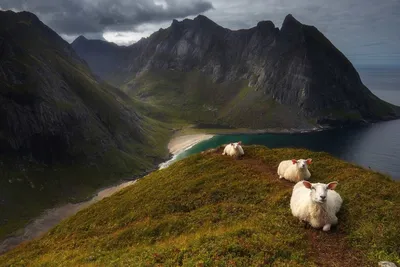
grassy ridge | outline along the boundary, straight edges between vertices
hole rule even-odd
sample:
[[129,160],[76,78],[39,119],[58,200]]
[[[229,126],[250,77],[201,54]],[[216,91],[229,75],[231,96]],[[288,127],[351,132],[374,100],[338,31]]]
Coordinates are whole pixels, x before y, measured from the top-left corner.
[[[91,266],[118,265],[135,266],[295,266],[373,266],[380,260],[390,260],[400,264],[400,194],[400,184],[385,176],[339,160],[327,154],[299,149],[270,149],[260,146],[245,147],[246,155],[241,161],[222,156],[219,151],[195,155],[175,163],[166,169],[153,172],[129,187],[64,221],[40,239],[21,246],[0,257],[0,262],[2,266],[25,264],[32,266],[52,265],[67,266],[76,265]],[[306,227],[291,215],[289,207],[290,196],[293,184],[277,178],[276,167],[281,159],[313,157],[311,181],[328,182],[334,180],[339,181],[338,191],[344,199],[344,204],[339,214],[339,225],[328,233]]]

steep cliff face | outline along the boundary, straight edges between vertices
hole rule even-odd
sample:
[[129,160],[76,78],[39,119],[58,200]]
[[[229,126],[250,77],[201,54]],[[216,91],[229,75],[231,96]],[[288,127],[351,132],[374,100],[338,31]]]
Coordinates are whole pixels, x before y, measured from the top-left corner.
[[[160,93],[153,90],[155,81],[149,81],[146,77],[149,73],[161,80],[171,81],[167,76],[164,80],[162,73],[174,71],[185,77],[190,73],[196,72],[211,80],[210,86],[218,87],[222,85],[233,89],[219,90],[201,89],[212,94],[212,99],[219,98],[226,104],[216,104],[200,98],[200,104],[209,106],[216,111],[212,119],[205,120],[214,123],[225,121],[231,126],[241,127],[266,128],[271,124],[278,127],[295,127],[310,126],[314,124],[327,124],[334,125],[349,122],[359,122],[365,120],[377,120],[395,118],[398,114],[398,109],[378,99],[363,85],[356,70],[343,54],[320,32],[314,27],[301,24],[291,14],[286,17],[280,30],[270,21],[261,21],[256,27],[245,30],[231,31],[216,24],[201,14],[193,20],[186,19],[180,22],[174,20],[169,28],[160,30],[149,37],[119,51],[125,54],[124,61],[118,61],[118,69],[108,67],[107,72],[118,76],[117,83],[132,95],[142,97],[143,90],[139,87],[145,87],[153,101],[163,104]],[[239,95],[244,88],[243,84],[250,87],[248,99],[237,101],[241,105],[236,107],[226,105],[243,95]],[[241,121],[236,113],[246,114],[247,110],[255,111],[250,113],[260,114],[260,120],[251,122],[253,116],[248,116]],[[79,55],[86,60],[91,67],[95,68],[95,64],[82,50],[77,50]],[[296,119],[288,120],[280,111],[290,109]],[[253,99],[263,99],[264,105],[258,102],[255,109],[253,103]],[[164,86],[162,90],[173,91],[177,83],[172,86]],[[234,88],[236,82],[243,82],[241,87]],[[177,82],[179,87],[186,78]],[[187,104],[182,98],[181,107]],[[276,122],[266,117],[278,118]],[[171,103],[163,103],[166,108]],[[271,102],[275,108],[271,109]]]
[[4,12],[0,11],[0,198],[0,238],[8,228],[18,226],[14,220],[19,217],[29,218],[33,214],[39,212],[39,207],[49,206],[60,198],[85,195],[95,188],[125,176],[139,173],[151,168],[166,153],[155,146],[156,126],[149,123],[148,119],[137,112],[135,106],[129,97],[117,89],[96,80],[83,60],[78,57],[70,45],[44,24],[33,14],[26,12],[15,13],[10,11]]

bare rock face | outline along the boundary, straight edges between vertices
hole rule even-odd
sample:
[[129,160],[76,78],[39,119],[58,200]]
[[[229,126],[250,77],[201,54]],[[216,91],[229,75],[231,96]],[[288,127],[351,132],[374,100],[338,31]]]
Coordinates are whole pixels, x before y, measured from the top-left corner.
[[384,261],[380,261],[378,264],[378,266],[383,267],[397,267],[397,265],[392,262]]
[[[348,123],[356,123],[397,118],[399,114],[399,109],[379,99],[364,86],[356,70],[346,57],[320,32],[315,27],[302,24],[291,15],[286,17],[280,30],[270,21],[261,21],[252,29],[234,31],[221,27],[201,14],[193,20],[186,19],[180,22],[174,20],[169,28],[161,29],[150,36],[128,47],[117,48],[112,44],[108,44],[106,50],[110,52],[116,50],[125,55],[121,61],[117,55],[113,64],[104,64],[107,73],[113,73],[119,78],[112,80],[118,85],[122,85],[147,73],[169,70],[184,73],[199,71],[212,79],[217,84],[246,80],[252,88],[272,98],[275,103],[291,108],[302,115],[302,119],[294,121],[285,126],[297,127],[307,120],[313,120],[315,124],[336,126]],[[88,41],[76,40],[72,45],[79,55],[84,58],[95,72],[99,62],[91,60],[96,51],[94,43],[100,41]],[[269,110],[258,109],[260,114],[268,114]],[[241,126],[234,118],[231,126]],[[87,54],[88,46],[93,48]],[[250,126],[263,127],[258,124]],[[118,65],[117,69],[112,66]]]

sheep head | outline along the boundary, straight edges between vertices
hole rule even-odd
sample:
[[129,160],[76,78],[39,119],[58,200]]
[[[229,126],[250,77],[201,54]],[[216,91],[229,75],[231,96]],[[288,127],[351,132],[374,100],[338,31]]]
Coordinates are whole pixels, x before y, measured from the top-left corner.
[[292,159],[292,163],[295,164],[297,164],[297,168],[302,169],[307,169],[308,167],[308,165],[312,164],[312,159],[310,158],[306,159],[308,160],[301,159],[295,160],[297,159]]
[[334,181],[327,184],[319,183],[311,183],[307,181],[303,181],[303,185],[307,188],[310,189],[310,196],[313,202],[315,202],[321,204],[326,202],[327,194],[328,190],[335,190],[336,186],[337,186],[338,182]]
[[234,149],[238,149],[238,145],[239,147],[241,145],[241,141],[235,143],[231,143],[231,145],[232,145]]

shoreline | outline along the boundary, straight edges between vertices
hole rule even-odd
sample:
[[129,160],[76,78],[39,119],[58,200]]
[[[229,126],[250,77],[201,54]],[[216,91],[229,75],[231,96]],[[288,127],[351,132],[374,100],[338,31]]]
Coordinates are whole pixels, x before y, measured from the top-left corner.
[[200,133],[198,134],[182,135],[178,135],[174,137],[172,137],[168,144],[168,149],[170,154],[174,155],[174,156],[179,154],[186,150],[203,141],[210,139],[216,135],[213,134]]
[[168,144],[168,148],[169,152],[172,157],[168,160],[159,164],[157,168],[162,169],[166,168],[176,160],[179,154],[191,148],[195,145],[203,141],[210,139],[216,135],[212,134],[201,133],[195,134],[179,134],[178,132],[178,134],[172,137]]
[[[100,189],[94,196],[87,200],[76,203],[69,203],[56,207],[50,209],[44,210],[42,214],[32,220],[25,226],[4,239],[0,241],[0,255],[1,255],[19,245],[22,243],[39,238],[62,221],[74,215],[80,211],[117,192],[129,186],[134,184],[142,177],[146,176],[145,172],[143,176],[139,177],[134,180],[125,181],[118,184]],[[171,138],[168,144],[168,150],[173,156],[168,160],[161,163],[153,171],[162,168],[163,164],[168,164],[167,166],[175,159],[177,155],[203,141],[211,138],[215,135],[207,134],[192,134],[190,135],[177,135]]]
[[236,128],[232,129],[228,128],[211,128],[213,127],[206,128],[202,127],[197,128],[195,124],[181,129],[177,132],[181,136],[196,135],[222,135],[245,134],[269,134],[267,133],[274,134],[296,134],[307,133],[318,132],[335,129],[336,127],[325,126],[321,126],[310,128],[304,128],[300,129],[296,128],[272,128],[258,129]]
[[[118,184],[100,189],[94,196],[87,200],[76,203],[68,203],[64,205],[45,210],[42,214],[32,220],[25,226],[4,239],[0,241],[0,255],[8,251],[22,243],[28,241],[38,238],[62,221],[74,215],[81,210],[123,189],[128,186],[132,185],[141,177],[147,176],[145,172],[142,176],[138,177],[134,180],[122,181]],[[175,133],[171,138],[167,146],[169,152],[171,156],[168,160],[156,165],[152,171],[168,167],[171,163],[175,162],[179,154],[191,148],[199,143],[212,138],[217,135],[255,134],[264,134],[268,133],[275,134],[297,134],[315,132],[319,132],[334,129],[334,127],[317,127],[306,129],[283,129],[279,128],[255,129],[230,129],[196,128],[192,126],[183,128]]]
[[42,214],[30,222],[24,227],[18,230],[13,234],[1,241],[0,246],[0,255],[10,250],[24,242],[30,241],[40,237],[62,221],[74,215],[85,208],[100,201],[129,186],[134,184],[138,180],[132,180],[104,188],[98,191],[93,197],[88,200],[76,203],[68,203],[64,205],[45,210]]

